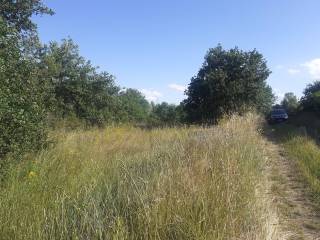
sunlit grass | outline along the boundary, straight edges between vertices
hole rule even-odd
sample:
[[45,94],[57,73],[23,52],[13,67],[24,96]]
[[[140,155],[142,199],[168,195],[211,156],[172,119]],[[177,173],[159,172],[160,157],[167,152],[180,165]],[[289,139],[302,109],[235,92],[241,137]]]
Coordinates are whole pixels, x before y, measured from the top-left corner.
[[316,200],[320,203],[320,149],[318,145],[311,138],[298,136],[293,136],[288,139],[284,145],[286,150],[290,156],[295,162],[303,179],[307,182],[311,189]]
[[[283,124],[274,126],[275,133],[278,140],[282,144],[287,155],[286,157],[291,160],[295,167],[297,171],[297,175],[301,180],[305,182],[316,201],[320,204],[320,146],[316,143],[315,138],[310,137],[308,133],[316,132],[316,129],[308,129],[309,131],[304,127],[298,127],[294,124]],[[308,122],[312,121],[312,119],[305,118],[303,121]]]
[[259,190],[264,185],[262,173],[265,166],[266,156],[263,139],[258,132],[259,118],[250,114],[244,117],[235,117],[221,122],[219,126],[211,128],[175,128],[146,131],[128,127],[110,127],[103,130],[77,131],[67,133],[62,131],[52,133],[52,138],[57,142],[52,147],[27,160],[10,170],[7,181],[0,191],[0,237],[6,239],[193,239],[269,239],[272,234]]

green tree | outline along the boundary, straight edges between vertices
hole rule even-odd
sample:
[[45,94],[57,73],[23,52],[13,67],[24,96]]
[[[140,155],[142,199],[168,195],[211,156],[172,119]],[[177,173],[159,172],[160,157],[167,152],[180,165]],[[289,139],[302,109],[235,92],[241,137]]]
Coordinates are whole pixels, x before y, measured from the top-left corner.
[[21,43],[19,34],[15,29],[8,27],[6,23],[0,19],[0,134],[0,158],[11,152],[19,153],[40,147],[44,143],[45,135],[45,109],[43,103],[44,94],[46,90],[39,77],[39,72],[37,67],[33,61],[26,60],[21,53]]
[[92,66],[90,62],[85,60],[79,53],[79,47],[70,39],[64,39],[60,45],[55,42],[50,43],[49,46],[45,46],[41,54],[41,62],[40,64],[43,70],[44,78],[49,80],[52,87],[52,92],[47,98],[49,99],[47,107],[53,111],[56,116],[64,118],[73,115],[90,123],[100,125],[107,121],[113,121],[118,119],[115,113],[119,107],[117,98],[120,88],[115,85],[115,78],[107,72],[97,72],[97,68]]
[[163,102],[159,104],[153,104],[152,106],[152,110],[150,118],[152,125],[161,126],[173,126],[179,124],[183,121],[183,109],[180,104],[177,106],[173,104],[169,104],[165,102]]
[[282,106],[286,109],[289,114],[292,114],[296,112],[298,108],[299,105],[297,97],[291,92],[287,93],[285,93],[284,98],[281,103]]
[[36,26],[32,21],[32,16],[39,14],[53,14],[53,12],[43,4],[41,0],[26,0],[20,1],[2,0],[0,10],[0,159],[9,153],[21,153],[32,149],[34,150],[41,147],[45,141],[46,133],[45,123],[46,113],[43,103],[45,94],[47,90],[47,84],[41,77],[41,72],[37,64],[39,60],[35,54],[39,43],[37,37]]
[[20,48],[21,53],[30,60],[34,60],[34,58],[37,58],[38,51],[41,46],[38,36],[36,24],[32,20],[32,15],[42,15],[47,14],[52,15],[54,14],[53,10],[44,5],[42,0],[1,0],[0,14],[0,18],[11,28],[15,30],[19,35],[19,41],[21,41]]
[[12,27],[21,34],[21,32],[28,33],[36,31],[36,24],[31,20],[32,15],[37,15],[48,14],[52,15],[54,13],[52,9],[49,8],[43,4],[42,0],[1,0],[0,16],[8,25],[8,26]]
[[271,108],[274,98],[271,88],[267,85],[266,80],[271,72],[267,66],[266,61],[260,53],[255,50],[246,52],[238,49],[237,47],[229,50],[224,50],[219,44],[217,47],[209,50],[205,57],[205,61],[196,76],[192,78],[186,93],[188,97],[183,103],[189,121],[214,122],[225,114],[229,114],[235,112],[240,112],[247,107],[254,108],[261,112],[266,112]]
[[149,116],[150,110],[150,105],[149,103],[142,94],[142,93],[135,89],[130,88],[123,91],[121,91],[119,95],[121,103],[121,107],[124,114],[121,118],[130,122],[146,122]]
[[320,113],[320,81],[316,81],[313,83],[308,85],[304,91],[304,95],[301,100],[301,103],[304,110],[313,111],[319,113]]

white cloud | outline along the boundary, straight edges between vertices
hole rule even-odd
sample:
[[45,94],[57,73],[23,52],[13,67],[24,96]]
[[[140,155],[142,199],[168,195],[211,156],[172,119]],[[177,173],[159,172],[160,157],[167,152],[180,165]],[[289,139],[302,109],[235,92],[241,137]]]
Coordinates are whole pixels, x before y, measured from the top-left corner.
[[291,68],[287,69],[287,70],[290,75],[295,75],[301,72],[300,71],[299,69],[292,68]]
[[276,69],[283,69],[285,67],[282,65],[278,65],[277,64]]
[[307,68],[309,73],[311,76],[311,77],[315,79],[320,78],[320,58],[315,58],[317,59],[314,59],[310,61],[303,64],[301,65]]
[[172,89],[180,92],[184,92],[186,88],[187,87],[182,85],[176,84],[169,84],[168,87]]
[[163,94],[155,90],[145,89],[141,89],[141,93],[144,95],[147,100],[151,102],[152,101],[156,102],[156,100],[157,102],[159,98],[163,96]]

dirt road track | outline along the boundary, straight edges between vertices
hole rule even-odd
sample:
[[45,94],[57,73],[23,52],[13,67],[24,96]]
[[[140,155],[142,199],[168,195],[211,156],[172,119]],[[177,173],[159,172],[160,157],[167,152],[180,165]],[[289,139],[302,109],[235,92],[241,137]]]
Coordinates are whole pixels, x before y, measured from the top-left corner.
[[320,240],[320,208],[312,202],[310,194],[308,191],[308,187],[302,182],[296,169],[294,162],[287,158],[281,146],[270,142],[273,156],[273,161],[269,178],[271,184],[270,194],[277,209],[278,209],[280,221],[279,222],[279,227],[284,236],[283,239],[294,240]]

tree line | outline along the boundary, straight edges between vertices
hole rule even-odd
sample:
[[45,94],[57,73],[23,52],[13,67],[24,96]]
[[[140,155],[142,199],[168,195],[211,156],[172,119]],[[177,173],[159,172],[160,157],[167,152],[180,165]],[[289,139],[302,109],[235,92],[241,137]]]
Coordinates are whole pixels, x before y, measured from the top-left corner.
[[284,107],[287,110],[288,114],[293,115],[300,113],[306,112],[310,112],[314,113],[319,116],[320,116],[320,81],[315,81],[312,83],[307,85],[303,92],[303,96],[299,99],[291,92],[286,93],[280,105]]
[[[0,12],[0,151],[0,159],[10,153],[21,153],[43,147],[46,143],[47,130],[62,120],[68,122],[79,122],[87,126],[102,126],[113,123],[132,123],[147,126],[171,126],[179,124],[202,123],[208,124],[217,122],[224,114],[241,113],[250,108],[262,113],[267,113],[271,108],[275,100],[271,87],[267,85],[266,81],[271,72],[267,66],[267,62],[263,55],[256,50],[244,51],[236,47],[228,50],[223,49],[221,45],[208,50],[203,64],[197,74],[193,77],[185,93],[187,98],[178,105],[164,103],[149,103],[141,92],[135,89],[130,89],[123,88],[118,85],[114,76],[106,71],[101,71],[89,61],[80,55],[78,46],[70,39],[64,39],[60,42],[51,42],[47,44],[42,44],[39,39],[36,25],[32,20],[32,15],[54,14],[53,10],[44,5],[41,0],[24,0],[20,1],[2,0]],[[302,101],[306,108],[318,109],[320,101],[319,93],[314,93],[314,89],[319,89],[319,84],[308,88]]]
[[157,104],[148,102],[142,93],[135,89],[120,87],[116,82],[114,76],[107,72],[101,71],[89,61],[80,55],[78,46],[70,39],[64,39],[59,43],[54,41],[47,44],[42,44],[39,39],[36,25],[32,20],[33,15],[55,14],[53,10],[44,5],[41,0],[24,0],[20,1],[2,0],[0,11],[0,135],[0,159],[9,153],[21,153],[43,147],[46,143],[46,138],[49,127],[55,127],[59,121],[68,122],[70,126],[80,124],[84,126],[102,126],[113,123],[131,123],[148,124],[156,126],[177,124],[180,122],[179,107],[166,103]]

